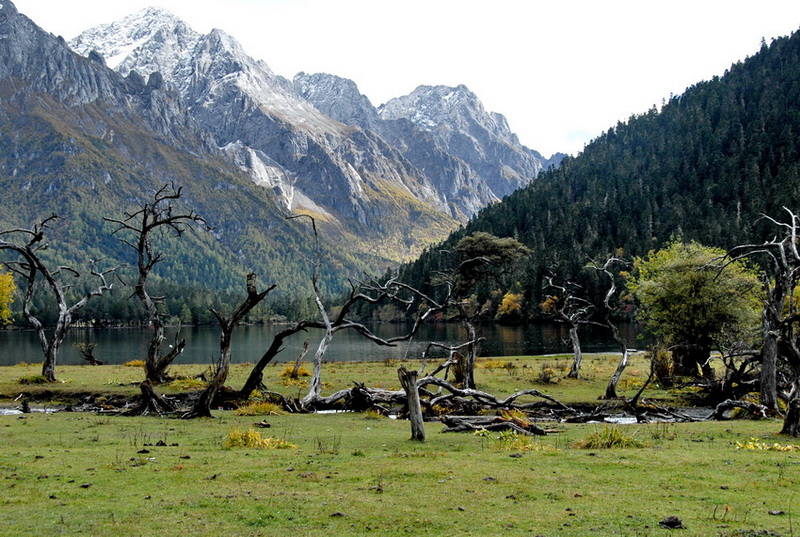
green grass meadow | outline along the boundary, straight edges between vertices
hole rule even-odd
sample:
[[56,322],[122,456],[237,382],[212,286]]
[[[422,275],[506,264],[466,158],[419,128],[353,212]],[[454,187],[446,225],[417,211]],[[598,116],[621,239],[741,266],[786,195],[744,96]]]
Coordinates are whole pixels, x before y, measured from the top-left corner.
[[[492,434],[442,433],[440,423],[426,423],[427,442],[411,442],[409,423],[362,413],[247,416],[219,410],[212,419],[190,421],[153,417],[128,417],[68,412],[0,416],[0,534],[7,536],[54,535],[142,536],[165,535],[339,536],[362,535],[566,535],[690,536],[800,535],[800,452],[741,448],[760,438],[756,446],[791,445],[797,440],[776,435],[782,424],[776,420],[744,420],[682,424],[621,425],[544,423],[550,434],[530,440]],[[587,359],[584,379],[537,384],[545,360],[553,368],[554,358],[514,358],[516,368],[485,361],[476,374],[480,388],[500,394],[533,387],[567,401],[596,402],[615,357],[592,356]],[[134,392],[141,370],[116,366],[59,368],[62,384],[44,386],[20,386],[15,379],[36,373],[35,365],[0,368],[0,392],[6,397],[25,391],[33,399],[35,390],[62,391],[65,399],[77,392]],[[396,364],[327,364],[327,389],[335,389],[354,380],[396,389]],[[292,444],[281,449],[224,447],[230,432],[250,430]],[[609,433],[629,439],[630,448],[578,448],[576,443]],[[282,364],[268,368],[267,386],[292,394],[303,386],[281,384]],[[645,365],[640,356],[630,368],[625,393],[632,396]],[[668,530],[658,524],[669,515],[680,517],[686,529]],[[681,395],[655,389],[644,395],[664,400]],[[237,387],[248,369],[237,365],[230,385]],[[265,420],[270,428],[254,427]]]

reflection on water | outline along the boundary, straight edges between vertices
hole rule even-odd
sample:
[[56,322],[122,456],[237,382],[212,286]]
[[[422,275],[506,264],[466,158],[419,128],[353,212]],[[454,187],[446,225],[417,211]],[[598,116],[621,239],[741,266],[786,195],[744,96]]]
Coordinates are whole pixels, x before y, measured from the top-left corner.
[[[456,324],[442,323],[423,326],[412,342],[399,344],[395,347],[381,347],[352,332],[337,332],[326,355],[326,361],[380,361],[388,359],[418,359],[430,341],[454,345],[463,341],[464,331]],[[542,354],[569,353],[567,327],[554,323],[539,323],[521,326],[486,325],[479,328],[480,334],[487,339],[480,348],[480,356],[508,356]],[[96,342],[95,355],[106,364],[119,364],[144,357],[151,332],[145,328],[89,329],[76,328],[70,331],[59,355],[59,364],[82,364],[82,360],[74,345],[80,342]],[[186,348],[175,363],[213,363],[218,356],[219,332],[215,326],[183,327],[180,335],[186,338]],[[35,331],[0,331],[0,365],[11,365],[22,362],[35,363],[43,360]],[[238,326],[233,337],[233,362],[256,362],[282,326]],[[595,327],[581,327],[582,346],[585,352],[616,351],[616,346],[608,331]],[[322,333],[321,329],[295,335],[287,340],[284,351],[278,356],[278,361],[293,361],[301,351],[304,339],[310,339],[310,349],[306,360],[311,360]],[[401,324],[382,324],[372,327],[383,338],[401,335],[409,328]],[[630,324],[619,325],[621,332],[630,347],[637,347],[637,326]],[[167,344],[173,341],[177,329],[167,330]]]

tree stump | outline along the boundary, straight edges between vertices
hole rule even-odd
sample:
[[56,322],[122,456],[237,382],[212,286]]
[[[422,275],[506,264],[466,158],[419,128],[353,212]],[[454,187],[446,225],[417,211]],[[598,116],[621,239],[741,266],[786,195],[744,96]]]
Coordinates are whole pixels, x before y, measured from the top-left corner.
[[417,387],[417,371],[409,371],[402,365],[398,370],[398,376],[407,397],[407,406],[409,417],[411,423],[412,435],[411,439],[424,442],[425,438],[424,424],[418,388]]
[[784,434],[796,437],[800,436],[800,397],[795,396],[795,397],[791,399],[787,406],[787,410],[781,434]]

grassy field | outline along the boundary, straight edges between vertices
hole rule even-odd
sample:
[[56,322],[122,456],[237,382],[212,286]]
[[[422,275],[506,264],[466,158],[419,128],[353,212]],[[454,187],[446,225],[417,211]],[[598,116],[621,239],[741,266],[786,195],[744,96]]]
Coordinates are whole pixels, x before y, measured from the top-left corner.
[[[537,388],[566,403],[593,402],[602,394],[619,358],[613,355],[585,355],[580,379],[566,379],[571,363],[571,355],[536,357],[507,357],[500,359],[479,359],[477,363],[476,380],[479,389],[492,393],[509,395],[517,390]],[[138,384],[145,377],[141,367],[109,366],[59,366],[56,372],[60,382],[56,384],[32,385],[20,385],[20,379],[33,378],[41,372],[41,364],[23,364],[9,367],[0,367],[0,402],[21,392],[26,392],[34,398],[43,393],[62,395],[68,400],[73,394],[94,393],[133,395],[139,393]],[[394,360],[385,362],[338,362],[324,365],[322,378],[326,393],[352,386],[354,381],[362,382],[373,388],[401,389],[396,373],[400,363]],[[290,396],[307,393],[308,380],[289,381],[280,375],[291,365],[282,363],[268,365],[264,373],[264,381],[269,389]],[[642,353],[633,355],[630,365],[621,379],[618,392],[631,396],[640,388],[650,368]],[[232,364],[227,384],[234,389],[241,388],[253,365],[246,364]],[[208,365],[178,365],[169,369],[173,376],[190,378],[202,373],[211,373]],[[675,402],[683,394],[663,391],[653,384],[646,393],[648,397],[667,402]],[[186,383],[180,382],[158,388],[167,395],[186,389]],[[408,361],[406,367],[418,367],[418,362]],[[435,364],[430,363],[427,370],[431,371]]]
[[[138,418],[72,413],[0,416],[0,534],[5,536],[52,535],[303,535],[311,536],[374,535],[669,535],[726,536],[799,534],[800,452],[759,449],[777,444],[793,445],[793,439],[775,436],[781,424],[773,420],[613,426],[598,424],[543,424],[552,433],[529,441],[509,436],[442,433],[440,423],[426,423],[428,439],[424,444],[411,441],[409,423],[365,414],[237,416],[233,411],[216,411],[214,419],[188,421],[152,417]],[[559,358],[517,358],[484,362],[476,375],[480,388],[502,394],[532,386],[567,402],[596,402],[614,362],[614,356],[588,356],[583,380],[540,383],[547,367],[563,377]],[[73,393],[135,393],[142,370],[117,366],[59,368],[62,384],[42,386],[20,386],[17,379],[37,374],[36,366],[0,367],[0,394],[9,397],[23,391],[50,390],[49,399],[69,399]],[[396,364],[328,364],[325,378],[331,391],[355,381],[397,389]],[[280,449],[225,447],[230,434],[251,430],[283,442]],[[282,365],[268,368],[267,386],[293,395],[304,387],[282,382]],[[619,390],[631,396],[647,366],[638,356]],[[602,434],[630,447],[610,448],[577,446]],[[667,402],[679,400],[684,394],[652,389],[645,396]],[[658,522],[670,515],[680,517],[686,529],[666,530]],[[238,387],[249,369],[235,365],[231,386]],[[203,369],[186,366],[174,372],[193,375]],[[264,419],[271,427],[255,428]],[[160,387],[164,394],[178,388]]]

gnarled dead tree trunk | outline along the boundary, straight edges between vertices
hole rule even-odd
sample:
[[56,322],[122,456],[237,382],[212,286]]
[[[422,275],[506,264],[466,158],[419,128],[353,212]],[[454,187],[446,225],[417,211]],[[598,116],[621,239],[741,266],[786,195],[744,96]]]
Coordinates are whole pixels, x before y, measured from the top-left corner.
[[176,409],[174,404],[166,398],[157,393],[154,389],[150,381],[146,380],[140,384],[141,394],[138,401],[129,409],[123,414],[133,416],[145,416],[151,414],[161,415],[174,412]]
[[402,387],[406,394],[407,402],[407,410],[411,426],[412,434],[411,439],[422,442],[425,442],[425,433],[423,415],[420,401],[419,390],[417,383],[417,371],[411,371],[402,366],[398,370],[398,377]]
[[[23,316],[35,328],[44,356],[42,376],[52,383],[56,381],[55,370],[58,353],[71,325],[74,314],[83,307],[93,298],[112,288],[112,284],[107,282],[107,275],[115,273],[116,267],[100,272],[95,267],[95,262],[91,262],[91,275],[100,280],[100,284],[70,306],[67,301],[67,293],[72,285],[63,283],[60,279],[61,274],[66,273],[76,278],[81,276],[74,268],[61,266],[52,271],[42,260],[40,252],[49,246],[43,242],[45,232],[49,227],[50,222],[56,219],[57,215],[52,215],[30,229],[14,229],[0,232],[0,250],[12,251],[22,256],[22,261],[11,261],[3,263],[13,272],[23,277],[26,285],[23,301]],[[52,293],[58,309],[55,328],[49,338],[43,323],[31,312],[31,303],[38,274],[42,277],[45,283]],[[8,242],[5,238],[10,235],[21,235],[27,239],[21,243]]]
[[310,340],[306,339],[303,345],[303,349],[297,358],[290,374],[290,378],[295,380],[299,378],[300,374],[300,369],[303,361],[308,351],[309,345],[309,341]]
[[780,433],[796,437],[800,436],[800,380],[796,380],[793,384],[791,394],[787,403],[787,407],[782,429]]
[[255,273],[248,273],[246,283],[247,297],[230,316],[224,317],[215,310],[211,310],[220,324],[220,357],[214,375],[194,405],[191,411],[184,415],[185,418],[206,417],[212,417],[211,409],[218,392],[227,379],[230,367],[231,357],[232,332],[245,316],[263,300],[277,285],[272,285],[262,292],[257,291]]
[[763,341],[761,359],[761,403],[771,411],[777,412],[779,395],[777,375],[779,361],[783,361],[792,375],[786,396],[788,406],[782,431],[796,436],[800,426],[800,352],[795,328],[800,321],[800,313],[793,298],[800,276],[800,251],[797,238],[800,233],[800,217],[787,208],[783,208],[790,216],[786,222],[779,221],[767,216],[762,216],[781,230],[782,236],[761,244],[739,245],[728,252],[729,263],[751,256],[764,256],[768,259],[771,274],[765,275],[763,283],[766,295],[762,317]]
[[[327,408],[350,390],[337,393],[327,397],[322,397],[322,363],[326,352],[336,332],[343,330],[351,330],[381,346],[395,346],[398,342],[410,340],[416,333],[424,321],[441,307],[420,292],[406,285],[398,283],[392,276],[383,284],[372,282],[356,284],[350,282],[351,291],[348,300],[340,307],[336,316],[331,318],[324,302],[319,283],[322,255],[319,244],[319,239],[314,218],[307,215],[289,216],[289,218],[307,217],[311,222],[317,255],[313,268],[311,280],[314,293],[314,300],[320,315],[321,321],[305,321],[302,326],[324,329],[324,333],[315,352],[312,376],[310,380],[308,393],[299,401],[301,408],[309,411],[318,408]],[[404,305],[409,310],[415,305],[423,305],[424,312],[417,315],[413,326],[407,334],[386,339],[379,337],[363,324],[349,319],[353,308],[359,302],[377,304],[384,301],[390,301]]]
[[307,321],[301,321],[279,332],[274,336],[270,345],[259,360],[254,366],[239,393],[240,398],[248,398],[254,390],[258,389],[263,386],[263,372],[266,367],[283,349],[283,344],[286,339],[299,332],[304,331],[312,324]]
[[103,365],[103,362],[98,359],[95,354],[96,343],[76,343],[74,346],[84,360],[90,365]]
[[120,235],[119,240],[134,249],[137,254],[138,277],[134,293],[142,303],[147,311],[149,324],[153,331],[148,347],[145,361],[146,379],[154,383],[165,382],[167,369],[183,348],[183,340],[174,346],[170,352],[162,355],[162,345],[164,341],[164,323],[157,306],[165,297],[154,297],[149,294],[147,284],[149,275],[157,263],[163,259],[163,253],[154,249],[153,240],[155,235],[168,231],[173,233],[177,238],[181,236],[189,224],[198,224],[211,229],[203,218],[193,211],[179,212],[176,203],[181,197],[182,190],[172,183],[164,186],[154,193],[152,200],[145,203],[132,213],[125,212],[122,219],[105,218],[105,220],[118,226],[111,234],[127,234],[130,238]]
[[603,397],[606,399],[613,399],[618,397],[616,388],[621,377],[629,362],[629,353],[627,344],[622,338],[618,329],[611,319],[611,315],[613,310],[611,303],[617,292],[617,288],[615,276],[611,271],[611,267],[615,264],[628,264],[623,260],[615,257],[611,257],[601,266],[594,264],[592,266],[595,270],[603,274],[608,280],[609,287],[604,298],[603,309],[603,319],[602,323],[610,330],[615,341],[619,345],[621,352],[621,358],[607,386]]
[[578,297],[574,292],[581,287],[572,282],[567,282],[563,287],[553,283],[552,278],[548,277],[546,289],[550,290],[541,306],[545,312],[551,314],[556,321],[565,324],[568,328],[570,346],[573,350],[573,362],[567,377],[578,379],[583,355],[578,332],[578,326],[582,324],[592,324],[590,318],[594,305],[582,298]]

